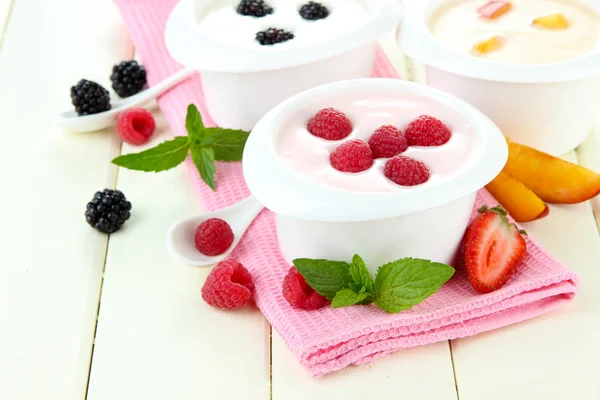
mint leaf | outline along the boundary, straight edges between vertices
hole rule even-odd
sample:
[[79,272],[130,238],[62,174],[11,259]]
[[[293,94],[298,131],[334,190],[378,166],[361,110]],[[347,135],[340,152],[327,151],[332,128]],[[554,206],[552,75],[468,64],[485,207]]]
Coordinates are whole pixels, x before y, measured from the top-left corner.
[[375,282],[375,304],[380,308],[390,313],[394,313],[411,308],[439,290],[442,285],[449,280],[455,271],[451,266],[420,259],[406,258],[383,265],[378,270]]
[[205,130],[207,137],[211,139],[211,145],[215,153],[215,159],[219,161],[225,161],[229,162],[241,160],[246,142],[250,133],[242,130],[237,130],[218,128],[207,128]]
[[150,171],[157,172],[171,169],[183,162],[188,154],[190,145],[189,138],[185,136],[177,136],[172,140],[166,141],[153,148],[138,153],[123,155],[116,158],[111,162],[117,165],[129,169],[149,172]]
[[205,135],[205,130],[201,115],[197,107],[193,104],[189,104],[187,110],[186,120],[185,125],[188,136],[193,139],[202,139]]
[[214,191],[216,190],[215,185],[215,181],[214,176],[216,169],[214,159],[214,153],[212,148],[208,147],[195,147],[195,145],[192,149],[192,159],[198,170],[203,181]]
[[349,272],[353,283],[363,286],[367,292],[373,294],[374,290],[374,285],[373,280],[370,273],[367,268],[362,258],[358,255],[354,255],[352,262],[349,268]]
[[332,308],[339,308],[354,305],[364,300],[368,295],[368,294],[364,292],[360,293],[357,293],[350,289],[343,289],[338,291],[333,299],[332,304]]
[[313,288],[318,293],[330,300],[334,298],[337,292],[347,287],[350,281],[350,276],[348,270],[349,266],[346,262],[312,259],[296,259],[292,261],[298,271],[305,279],[309,286]]

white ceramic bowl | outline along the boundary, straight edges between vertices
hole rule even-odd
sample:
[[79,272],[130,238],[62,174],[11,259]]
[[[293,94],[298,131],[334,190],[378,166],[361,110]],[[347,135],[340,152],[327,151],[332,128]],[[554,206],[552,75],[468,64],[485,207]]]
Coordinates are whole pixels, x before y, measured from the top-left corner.
[[[222,4],[224,0],[181,0],[172,12],[166,25],[165,36],[166,45],[172,57],[181,64],[199,70],[201,74],[204,94],[210,115],[217,124],[223,127],[250,130],[266,112],[285,99],[304,90],[335,81],[370,77],[378,39],[395,30],[400,20],[400,3],[396,0],[356,0],[369,11],[368,22],[349,33],[329,41],[310,46],[297,48],[278,48],[276,44],[268,49],[253,49],[233,46],[215,41],[202,33],[199,27],[199,20],[207,8],[216,3]],[[234,6],[237,1],[225,0]]]
[[[399,33],[399,45],[408,56],[423,63],[426,69],[427,84],[462,98],[482,111],[494,121],[506,136],[517,142],[528,145],[556,156],[562,155],[574,149],[583,142],[591,131],[600,101],[600,47],[582,57],[565,62],[535,65],[515,65],[491,62],[455,52],[442,44],[433,37],[428,26],[432,13],[447,0],[406,0],[405,5],[403,23]],[[600,12],[600,5],[597,1],[579,0]]]
[[[465,230],[474,205],[475,194],[502,170],[508,155],[506,140],[493,122],[469,104],[441,91],[414,83],[398,80],[372,78],[332,83],[303,92],[285,101],[273,109],[260,120],[251,134],[244,150],[243,167],[246,181],[253,195],[276,215],[278,237],[281,250],[288,263],[297,258],[323,258],[333,260],[350,260],[354,254],[360,254],[371,269],[393,260],[405,257],[417,257],[445,263],[452,262]],[[459,171],[450,179],[405,190],[380,193],[349,191],[317,183],[299,175],[285,164],[276,152],[276,144],[282,128],[298,111],[329,98],[338,98],[357,91],[386,94],[400,98],[406,95],[426,99],[456,114],[474,129],[474,149]]]

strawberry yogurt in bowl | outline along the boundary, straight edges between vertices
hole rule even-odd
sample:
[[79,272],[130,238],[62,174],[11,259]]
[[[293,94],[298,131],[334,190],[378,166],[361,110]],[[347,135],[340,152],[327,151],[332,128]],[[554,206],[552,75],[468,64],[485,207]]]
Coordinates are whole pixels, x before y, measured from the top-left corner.
[[244,151],[243,164],[245,179],[252,194],[267,208],[275,213],[279,243],[283,255],[289,263],[296,258],[311,258],[335,260],[350,260],[354,254],[361,254],[367,265],[381,265],[390,260],[408,257],[423,258],[437,262],[452,263],[473,209],[476,192],[492,180],[502,169],[508,157],[507,145],[502,133],[492,121],[466,102],[428,86],[392,79],[359,79],[328,84],[302,92],[276,106],[259,121],[249,138]]
[[165,28],[165,43],[172,57],[182,65],[199,70],[202,78],[203,90],[210,115],[217,124],[224,127],[250,130],[266,112],[285,99],[304,90],[330,82],[367,77],[371,75],[378,40],[396,29],[400,19],[400,3],[395,0],[181,0],[173,10]]
[[576,148],[591,132],[597,108],[600,104],[600,7],[597,1],[579,0],[410,0],[405,3],[403,23],[398,39],[400,46],[407,55],[425,65],[427,84],[457,96],[473,105],[490,117],[506,135],[513,140],[557,156]]

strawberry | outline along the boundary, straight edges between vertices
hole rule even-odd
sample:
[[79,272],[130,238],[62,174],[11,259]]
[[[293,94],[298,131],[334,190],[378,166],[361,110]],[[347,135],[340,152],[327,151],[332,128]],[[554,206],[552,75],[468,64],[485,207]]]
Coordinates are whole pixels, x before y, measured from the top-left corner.
[[524,259],[526,252],[526,243],[523,237],[527,232],[518,229],[516,225],[509,222],[506,211],[499,205],[491,209],[484,205],[478,209],[479,215],[471,222],[465,234],[462,251],[469,282],[474,289],[481,293],[488,293],[501,288]]

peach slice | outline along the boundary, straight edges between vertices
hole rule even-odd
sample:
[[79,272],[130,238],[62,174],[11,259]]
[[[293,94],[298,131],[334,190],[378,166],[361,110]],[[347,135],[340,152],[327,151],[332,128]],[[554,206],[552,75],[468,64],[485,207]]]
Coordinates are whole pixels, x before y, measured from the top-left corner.
[[600,194],[600,174],[586,168],[550,155],[527,146],[516,143],[507,138],[509,154],[504,170],[532,190],[539,198],[548,203],[567,204],[573,204],[586,201]]
[[494,19],[499,17],[504,14],[511,9],[512,5],[510,2],[498,0],[492,0],[477,9],[477,12],[481,17],[489,19]]
[[513,218],[516,222],[527,222],[543,218],[549,214],[549,208],[536,194],[519,181],[507,173],[503,171],[485,187],[488,191],[506,210]]
[[503,37],[499,36],[494,36],[490,38],[485,40],[483,40],[478,42],[473,45],[473,50],[479,53],[483,54],[495,51],[499,49],[503,46],[504,42]]
[[540,27],[557,30],[569,28],[569,22],[563,14],[559,13],[554,14],[550,14],[545,16],[538,17],[533,20],[533,25]]

